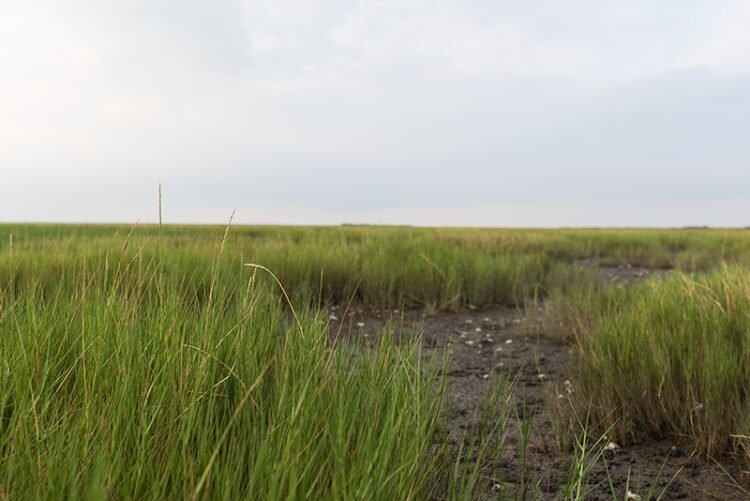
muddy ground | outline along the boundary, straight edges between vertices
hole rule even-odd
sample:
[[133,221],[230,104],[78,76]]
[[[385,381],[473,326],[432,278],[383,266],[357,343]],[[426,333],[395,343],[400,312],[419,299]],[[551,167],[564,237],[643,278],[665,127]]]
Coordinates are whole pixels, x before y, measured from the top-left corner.
[[[526,309],[498,308],[458,313],[436,313],[350,310],[345,316],[341,308],[333,308],[331,326],[336,331],[341,327],[353,336],[372,341],[388,319],[395,320],[403,332],[421,332],[424,356],[451,351],[451,360],[447,375],[448,393],[450,400],[449,431],[451,444],[457,449],[467,432],[478,422],[485,396],[490,385],[499,378],[517,380],[512,394],[510,419],[499,463],[495,468],[483,468],[476,499],[516,499],[524,483],[529,490],[526,499],[560,499],[571,459],[569,442],[552,424],[561,422],[555,409],[568,404],[567,394],[575,389],[575,383],[568,371],[569,348],[544,335],[544,308]],[[676,439],[672,440],[647,441],[622,447],[612,443],[593,469],[588,499],[613,499],[609,478],[619,499],[645,499],[663,491],[663,499],[704,500],[750,500],[750,472],[745,472],[730,458],[708,460],[693,453]],[[614,285],[649,276],[649,270],[624,266],[600,269],[602,276]],[[530,418],[531,434],[526,448],[519,447],[521,423]],[[522,449],[525,453],[524,469],[521,462]]]

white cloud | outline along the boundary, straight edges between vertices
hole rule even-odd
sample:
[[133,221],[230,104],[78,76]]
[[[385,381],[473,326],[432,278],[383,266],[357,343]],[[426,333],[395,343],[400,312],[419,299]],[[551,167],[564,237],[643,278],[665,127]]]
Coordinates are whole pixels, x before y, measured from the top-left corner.
[[703,68],[732,75],[750,74],[750,9],[750,4],[745,0],[720,2],[717,6],[717,12],[711,19],[706,31],[676,64],[677,68]]

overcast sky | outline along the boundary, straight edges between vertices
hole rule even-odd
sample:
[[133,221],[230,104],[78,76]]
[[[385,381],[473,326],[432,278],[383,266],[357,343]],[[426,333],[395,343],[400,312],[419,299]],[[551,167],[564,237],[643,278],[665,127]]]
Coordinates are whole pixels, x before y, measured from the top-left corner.
[[255,1],[185,0],[72,1],[0,0],[0,221],[149,222],[157,221],[157,185],[163,183],[166,222],[222,223],[237,209],[236,222],[298,224],[366,223],[481,226],[611,226],[750,225],[750,2],[746,0],[503,0]]

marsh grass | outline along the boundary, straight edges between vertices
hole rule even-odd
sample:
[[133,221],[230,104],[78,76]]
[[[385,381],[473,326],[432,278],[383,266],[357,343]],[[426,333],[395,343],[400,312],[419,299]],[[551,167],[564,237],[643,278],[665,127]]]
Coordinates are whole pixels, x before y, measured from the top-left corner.
[[[545,298],[557,290],[572,291],[588,280],[582,271],[569,266],[580,259],[595,259],[604,264],[628,264],[652,267],[670,267],[687,271],[714,269],[723,262],[750,263],[750,241],[743,230],[511,230],[387,227],[234,227],[228,237],[216,280],[239,287],[236,268],[247,262],[260,263],[273,270],[293,298],[321,298],[324,303],[342,304],[353,297],[356,303],[378,308],[419,308],[451,310],[494,305],[522,306],[531,298]],[[12,274],[21,285],[27,277],[36,277],[44,289],[58,282],[73,283],[65,269],[73,259],[79,263],[85,254],[90,275],[103,280],[101,265],[107,255],[111,263],[136,259],[145,264],[158,260],[166,276],[181,277],[197,295],[199,301],[207,297],[217,245],[226,230],[224,226],[177,226],[160,224],[155,226],[59,225],[0,225],[0,284],[7,284]]]
[[589,334],[580,336],[580,351],[576,368],[581,393],[591,400],[596,418],[611,425],[618,440],[631,441],[641,432],[653,436],[674,435],[689,442],[697,451],[710,456],[728,452],[748,453],[747,443],[739,438],[750,430],[750,400],[747,390],[750,386],[750,273],[745,267],[725,266],[712,273],[693,277],[678,274],[625,289],[611,289],[601,299]]
[[[241,499],[245,498],[422,499],[430,496],[437,476],[445,472],[436,438],[443,410],[440,362],[426,363],[420,355],[418,339],[395,343],[392,331],[385,331],[376,345],[365,349],[340,340],[334,346],[323,314],[303,306],[290,318],[289,305],[254,269],[215,266],[206,283],[169,271],[174,262],[159,262],[144,252],[112,261],[108,258],[64,259],[58,255],[46,256],[38,272],[30,265],[16,284],[4,283],[0,301],[0,496],[19,499],[142,498]],[[205,297],[197,302],[194,288],[206,286]],[[49,281],[50,259],[60,279]],[[240,276],[232,281],[221,280],[223,272]]]
[[[750,275],[750,241],[744,231],[642,230],[483,230],[349,227],[345,228],[185,227],[165,225],[152,226],[0,225],[0,498],[70,499],[84,498],[225,498],[424,499],[441,492],[453,499],[471,499],[492,468],[508,424],[507,392],[492,392],[479,426],[455,455],[446,451],[444,359],[426,362],[419,352],[419,339],[397,341],[389,328],[369,348],[330,333],[325,306],[350,302],[376,308],[423,308],[434,311],[498,305],[519,306],[544,300],[553,321],[545,330],[576,348],[574,394],[591,406],[591,420],[620,440],[634,439],[637,429],[654,436],[677,435],[708,456],[727,451],[749,456]],[[605,287],[594,272],[573,265],[580,259],[711,273],[692,276],[680,274],[630,287]],[[579,455],[568,481],[575,499],[582,491],[596,448],[576,435],[567,442]]]

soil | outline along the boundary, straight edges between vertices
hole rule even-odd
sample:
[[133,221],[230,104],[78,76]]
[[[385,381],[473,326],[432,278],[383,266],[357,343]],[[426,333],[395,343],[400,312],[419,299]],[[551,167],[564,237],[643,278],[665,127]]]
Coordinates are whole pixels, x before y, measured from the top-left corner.
[[579,260],[575,263],[578,267],[597,269],[600,275],[604,280],[612,285],[624,285],[631,282],[651,277],[662,277],[672,272],[670,269],[652,269],[626,264],[615,266],[601,266],[596,259]]
[[[499,463],[482,469],[476,499],[522,498],[520,490],[523,484],[532,486],[525,499],[561,499],[572,456],[570,445],[565,446],[564,434],[555,433],[555,409],[567,401],[566,394],[576,389],[568,370],[569,348],[545,336],[542,307],[531,310],[503,308],[447,313],[351,310],[345,316],[342,308],[331,309],[331,329],[336,332],[341,327],[352,336],[372,342],[387,320],[395,320],[402,334],[421,331],[423,352],[426,357],[451,350],[451,360],[447,375],[449,401],[449,439],[456,451],[467,432],[477,425],[486,393],[497,376],[516,380],[511,401],[511,416]],[[611,443],[592,470],[587,500],[612,500],[611,482],[618,499],[648,499],[664,491],[661,499],[704,500],[750,500],[750,473],[730,458],[711,460],[697,456],[676,439],[645,441],[641,444],[622,446]],[[644,269],[624,266],[599,269],[604,277],[617,284],[645,277],[653,272]],[[520,427],[523,419],[530,419],[532,430],[525,451],[525,468],[521,467]]]

